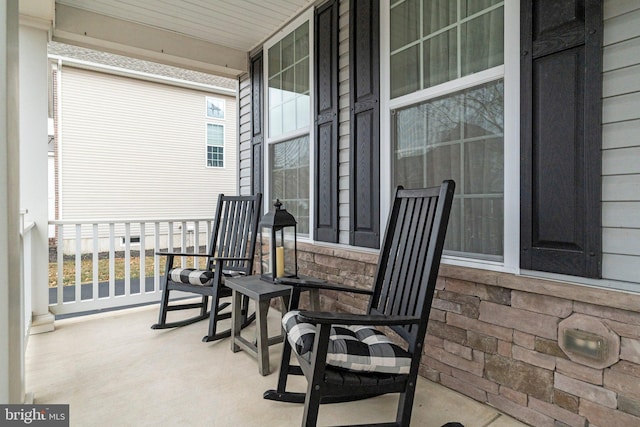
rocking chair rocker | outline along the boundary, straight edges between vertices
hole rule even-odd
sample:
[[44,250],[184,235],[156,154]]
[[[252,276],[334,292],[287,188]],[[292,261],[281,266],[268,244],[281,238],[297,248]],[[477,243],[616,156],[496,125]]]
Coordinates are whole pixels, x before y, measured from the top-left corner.
[[[371,294],[368,313],[364,315],[305,311],[289,311],[282,320],[287,337],[284,347],[277,389],[264,392],[264,399],[305,403],[302,426],[316,426],[320,404],[357,400],[388,393],[399,393],[400,397],[395,422],[375,424],[381,426],[409,426],[423,344],[436,283],[455,186],[454,181],[444,181],[440,187],[412,190],[398,188],[389,219],[372,291],[330,285],[328,289]],[[305,375],[308,384],[306,394],[286,391],[287,375]],[[396,332],[396,342],[404,341],[402,345],[397,345],[388,338],[380,327]],[[292,348],[300,366],[289,365]],[[321,289],[326,286],[305,282],[306,287],[316,286]],[[296,281],[288,281],[294,287]]]
[[[220,313],[231,304],[227,302],[220,303],[220,298],[231,297],[231,290],[224,285],[224,278],[229,276],[250,275],[253,268],[258,221],[260,213],[262,196],[260,192],[253,196],[219,196],[208,254],[158,252],[157,254],[167,258],[158,323],[153,325],[151,329],[164,329],[185,326],[209,318],[208,334],[201,341],[206,342],[222,339],[230,336],[230,328],[223,331],[218,331],[218,322],[231,316],[231,312]],[[174,266],[175,256],[207,257],[206,269],[182,268]],[[175,290],[202,295],[201,302],[195,303],[169,304],[170,292]],[[172,311],[199,308],[200,314],[181,321],[167,322],[167,312]],[[248,298],[244,298],[242,306],[242,327],[248,326],[255,318],[255,312],[249,315]],[[211,297],[211,309],[207,306]]]

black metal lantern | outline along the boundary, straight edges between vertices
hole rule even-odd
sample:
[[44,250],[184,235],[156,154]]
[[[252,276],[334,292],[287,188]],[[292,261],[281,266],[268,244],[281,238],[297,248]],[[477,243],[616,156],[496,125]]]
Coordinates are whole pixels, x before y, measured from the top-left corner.
[[282,204],[278,199],[274,205],[275,209],[264,215],[259,224],[260,240],[260,255],[261,279],[272,282],[277,278],[297,278],[298,273],[297,256],[297,222],[293,216],[282,207]]

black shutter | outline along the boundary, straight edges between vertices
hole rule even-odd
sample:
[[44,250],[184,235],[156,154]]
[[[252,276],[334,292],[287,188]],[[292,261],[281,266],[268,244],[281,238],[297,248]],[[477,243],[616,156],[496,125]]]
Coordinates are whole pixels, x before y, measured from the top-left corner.
[[262,121],[263,103],[263,58],[262,51],[250,58],[251,99],[251,145],[252,149],[251,166],[251,188],[252,194],[260,193],[264,192],[263,181],[263,125]]
[[338,4],[337,0],[333,0],[317,9],[315,15],[315,91],[315,161],[316,165],[315,184],[315,240],[329,242],[338,242]]
[[601,277],[601,153],[602,35],[602,2],[598,0],[521,0],[521,268],[587,277]]
[[380,237],[379,204],[380,196],[379,155],[380,143],[379,126],[380,118],[379,95],[379,0],[350,0],[350,7],[350,123],[350,244],[357,246],[379,248]]

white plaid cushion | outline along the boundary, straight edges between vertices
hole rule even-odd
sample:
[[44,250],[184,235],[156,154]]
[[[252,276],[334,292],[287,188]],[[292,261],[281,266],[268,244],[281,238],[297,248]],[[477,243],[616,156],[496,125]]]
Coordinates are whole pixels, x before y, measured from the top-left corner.
[[199,270],[191,268],[174,268],[169,271],[169,279],[174,282],[188,284],[207,286],[211,286],[211,282],[214,277],[214,272],[207,270]]
[[[333,325],[330,334],[326,364],[357,372],[373,372],[397,374],[408,374],[411,366],[411,355],[406,351],[393,343],[381,332],[373,327],[367,326],[339,325]],[[311,360],[316,329],[315,325],[301,320],[298,316],[299,311],[290,311],[283,317],[282,323],[287,335],[287,339],[296,353],[308,361]]]

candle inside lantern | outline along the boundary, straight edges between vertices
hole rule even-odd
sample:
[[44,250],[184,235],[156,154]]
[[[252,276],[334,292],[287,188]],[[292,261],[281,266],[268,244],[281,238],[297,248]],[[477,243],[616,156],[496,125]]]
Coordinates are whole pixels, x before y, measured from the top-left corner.
[[284,247],[279,245],[276,249],[276,277],[283,277],[284,275]]

